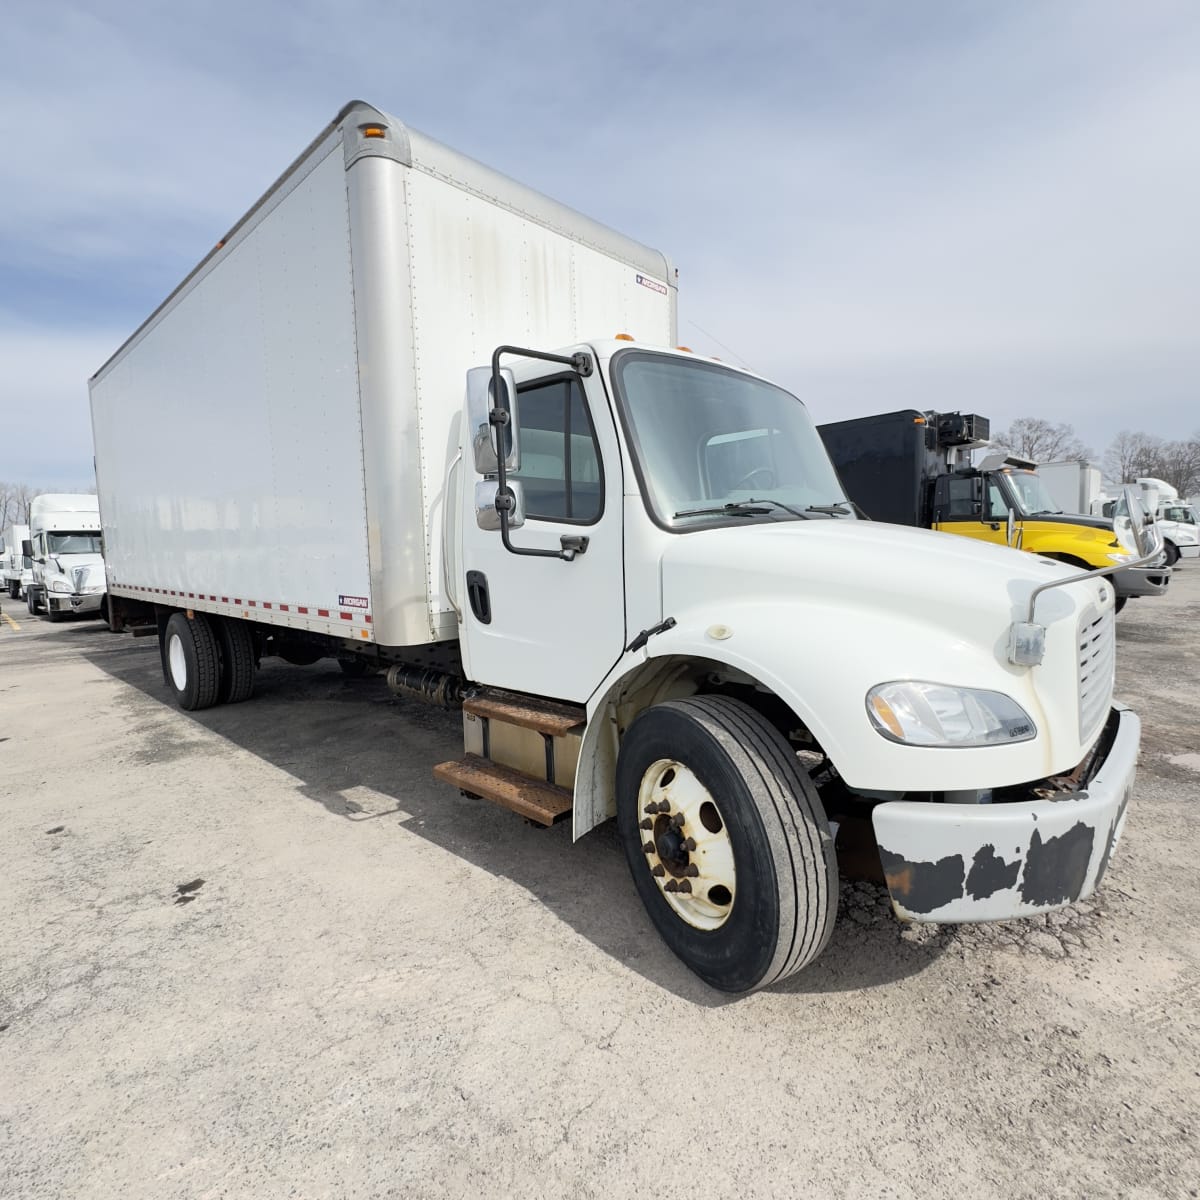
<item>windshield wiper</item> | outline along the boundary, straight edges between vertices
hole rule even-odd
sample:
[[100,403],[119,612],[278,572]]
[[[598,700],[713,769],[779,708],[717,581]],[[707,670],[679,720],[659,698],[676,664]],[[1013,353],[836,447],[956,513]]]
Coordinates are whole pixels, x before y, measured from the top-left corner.
[[765,502],[750,501],[732,502],[719,506],[697,508],[678,511],[673,514],[673,519],[695,515],[729,515],[742,516],[765,515],[770,513],[771,509],[765,506]]
[[832,516],[847,515],[851,515],[851,509],[841,502],[831,503],[833,504],[821,505],[808,505],[805,511],[810,512],[815,512]]
[[[674,518],[695,515],[767,515],[772,511],[771,506],[784,511],[800,519],[809,519],[804,512],[775,499],[756,499],[752,498],[744,501],[732,502],[719,506],[683,510],[675,513]],[[812,511],[821,511],[819,508]]]

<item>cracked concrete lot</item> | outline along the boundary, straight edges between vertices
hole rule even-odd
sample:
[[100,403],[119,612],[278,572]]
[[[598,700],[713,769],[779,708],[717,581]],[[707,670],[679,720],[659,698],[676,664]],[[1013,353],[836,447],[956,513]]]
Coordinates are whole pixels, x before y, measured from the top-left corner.
[[0,642],[0,1194],[4,1200],[504,1196],[1188,1197],[1200,1195],[1200,758],[1200,563],[1178,569],[1167,599],[1133,602],[1119,619],[1118,692],[1144,719],[1142,763],[1124,841],[1095,900],[1041,920],[974,928],[901,927],[875,886],[843,884],[840,922],[826,955],[787,985],[734,1002],[707,989],[671,957],[644,917],[610,827],[572,846],[565,826],[546,831],[433,783],[431,765],[460,752],[457,717],[389,700],[383,680],[346,681],[331,662],[301,669],[270,660],[251,703],[188,716],[168,702],[152,641],[113,636],[94,620],[46,625],[5,599]]

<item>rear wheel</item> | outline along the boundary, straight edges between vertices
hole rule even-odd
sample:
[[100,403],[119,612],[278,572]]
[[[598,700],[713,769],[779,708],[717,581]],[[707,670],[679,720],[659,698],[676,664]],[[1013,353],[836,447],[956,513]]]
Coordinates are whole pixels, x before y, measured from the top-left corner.
[[831,936],[837,909],[837,873],[831,833],[821,803],[788,742],[758,712],[741,702],[723,697],[696,697],[652,706],[637,717],[622,741],[617,768],[618,829],[634,881],[655,927],[675,954],[708,984],[727,992],[744,992],[770,985],[802,969],[819,955]]
[[167,622],[164,634],[164,659],[167,669],[167,679],[182,709],[194,711],[210,707],[217,701],[220,673],[217,639],[206,617],[198,612],[190,618],[181,612],[175,612]]
[[245,623],[233,618],[210,618],[216,637],[220,661],[217,703],[237,703],[247,700],[254,692],[256,668],[256,656],[253,635]]

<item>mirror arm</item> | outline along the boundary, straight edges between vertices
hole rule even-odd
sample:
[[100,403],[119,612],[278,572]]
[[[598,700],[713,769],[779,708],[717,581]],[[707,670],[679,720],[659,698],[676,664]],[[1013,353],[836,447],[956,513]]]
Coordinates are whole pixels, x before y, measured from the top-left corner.
[[[568,539],[562,539],[562,547],[558,550],[518,547],[512,544],[510,536],[510,515],[515,502],[508,489],[506,458],[500,434],[510,419],[508,411],[494,406],[489,413],[489,422],[495,433],[496,438],[498,489],[495,503],[499,518],[502,543],[507,551],[520,556],[556,558],[569,562],[574,560],[577,554],[585,551],[587,543],[585,538],[582,546],[567,544]],[[495,349],[492,356],[492,396],[501,397],[500,356],[507,354],[567,365],[583,378],[591,375],[594,370],[592,356],[585,352],[564,356],[504,344]]]

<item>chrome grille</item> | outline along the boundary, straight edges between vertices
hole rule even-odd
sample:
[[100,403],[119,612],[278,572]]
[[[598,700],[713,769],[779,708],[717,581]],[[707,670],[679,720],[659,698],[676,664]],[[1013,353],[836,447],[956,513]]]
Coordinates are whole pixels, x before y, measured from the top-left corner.
[[1078,676],[1080,740],[1084,742],[1090,738],[1104,718],[1109,707],[1114,682],[1115,658],[1114,613],[1111,609],[1100,616],[1088,615],[1080,623],[1077,642],[1079,670]]

